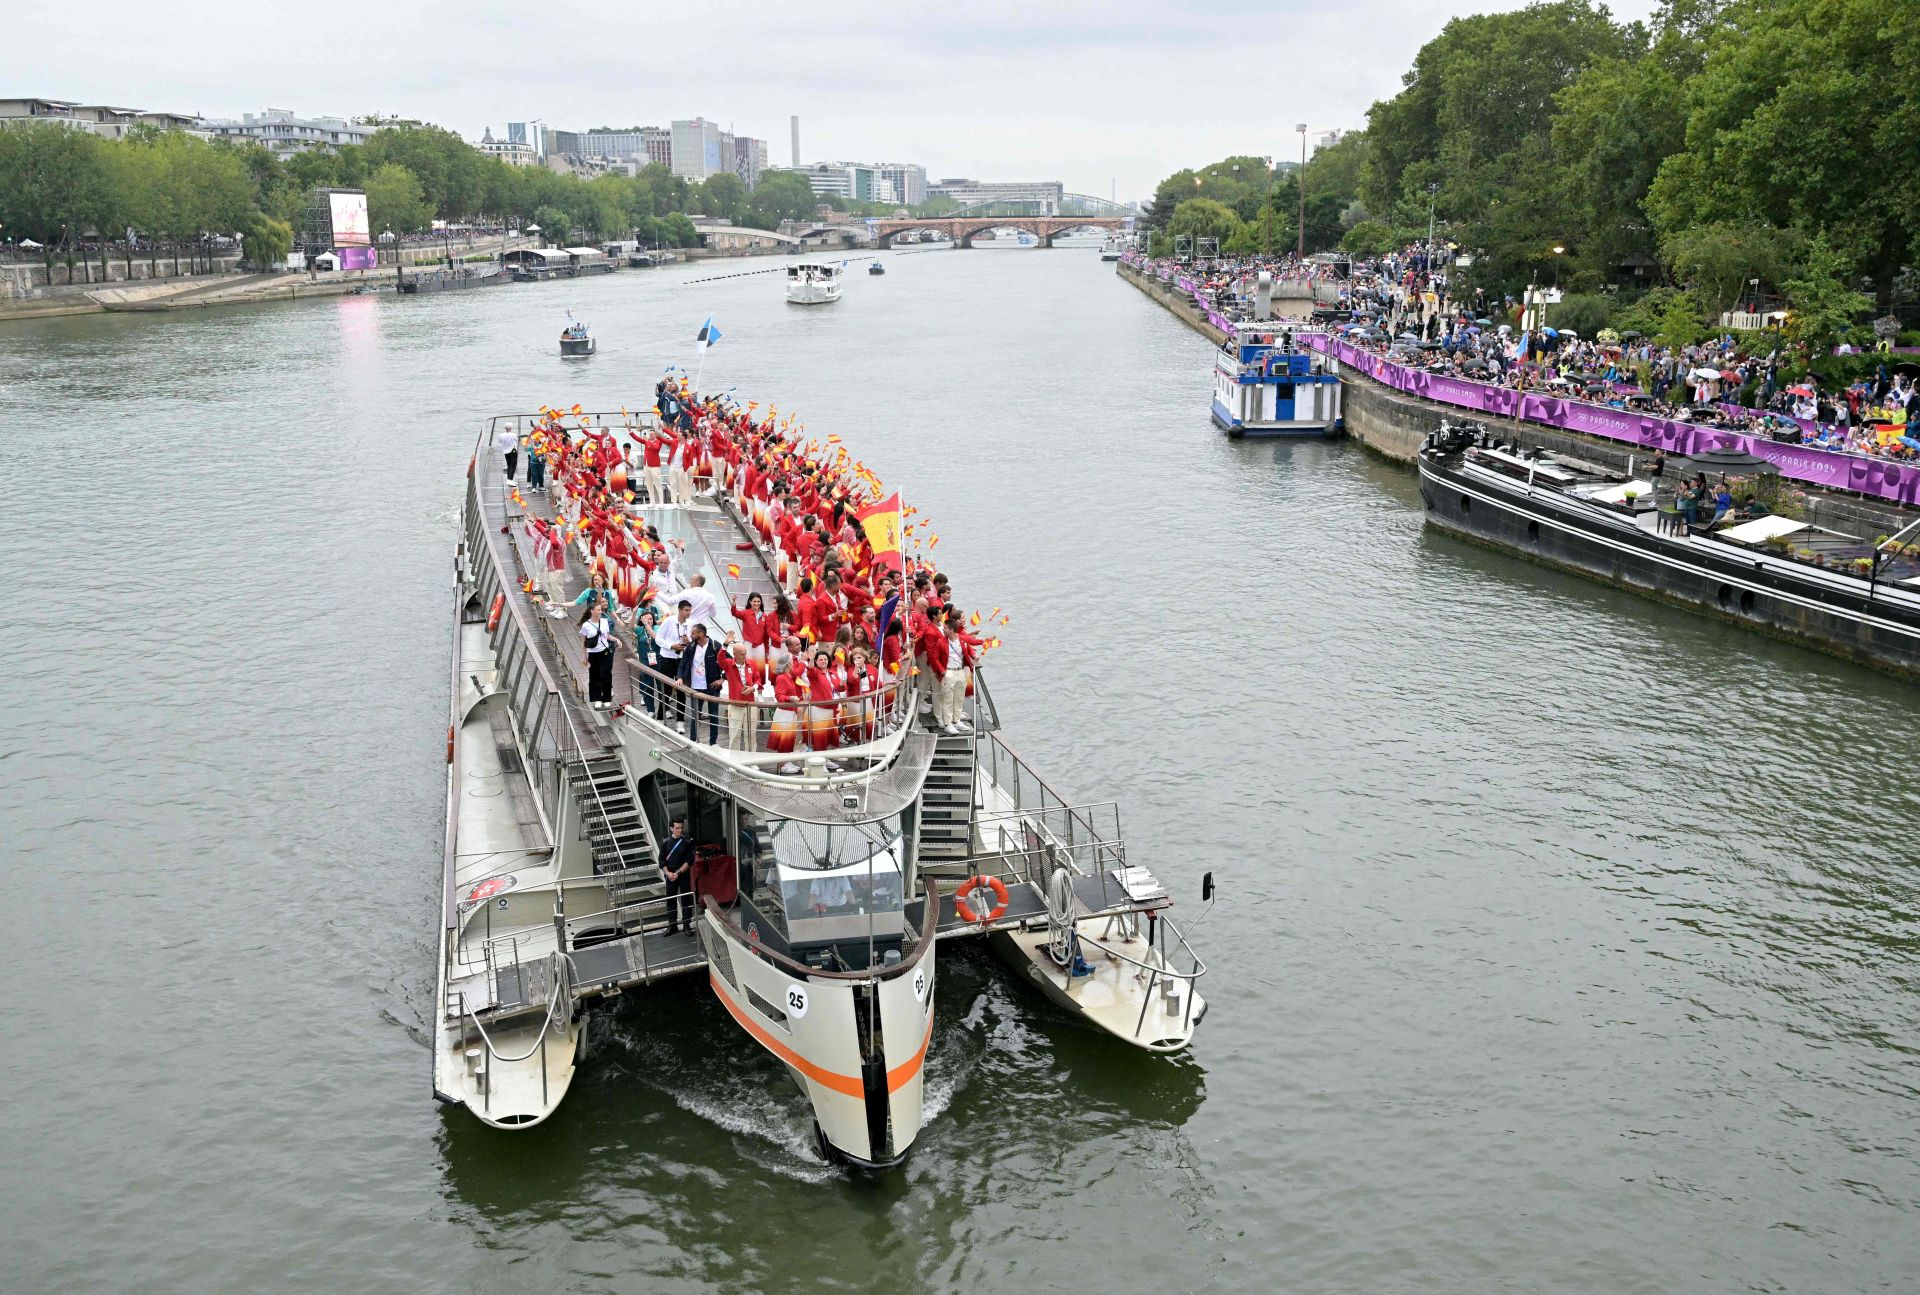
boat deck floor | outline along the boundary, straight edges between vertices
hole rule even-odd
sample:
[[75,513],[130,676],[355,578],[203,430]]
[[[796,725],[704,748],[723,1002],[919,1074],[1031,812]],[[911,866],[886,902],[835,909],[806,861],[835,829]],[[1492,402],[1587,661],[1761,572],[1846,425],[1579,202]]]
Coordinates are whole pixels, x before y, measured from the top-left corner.
[[[535,572],[532,547],[519,520],[527,515],[551,522],[556,514],[551,493],[531,493],[523,484],[506,481],[503,462],[490,447],[483,447],[475,463],[486,534],[503,571],[510,573],[505,595],[522,601],[531,621],[547,628],[537,647],[554,678],[572,683],[562,696],[577,731],[607,752],[616,746],[610,713],[588,707],[586,659],[575,632],[581,612],[571,602],[590,585],[590,576],[579,542],[571,544],[562,584],[567,605],[558,609],[535,603],[519,584]],[[657,528],[663,539],[685,543],[677,565],[683,576],[704,573],[709,587],[722,597],[722,631],[734,624],[725,606],[759,591],[769,603],[779,587],[747,526],[732,510],[702,496],[692,505],[638,504],[631,510]],[[618,706],[633,702],[631,640],[623,633],[618,642],[611,700]],[[524,508],[510,497],[517,484],[526,503]],[[741,568],[738,578],[729,574],[729,566]]]

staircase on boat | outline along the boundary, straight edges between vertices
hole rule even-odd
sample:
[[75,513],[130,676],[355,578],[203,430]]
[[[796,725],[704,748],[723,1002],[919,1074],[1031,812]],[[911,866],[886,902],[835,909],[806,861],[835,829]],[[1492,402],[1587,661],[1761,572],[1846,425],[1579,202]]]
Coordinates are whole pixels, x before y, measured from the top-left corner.
[[591,847],[594,873],[606,881],[610,907],[633,905],[664,897],[665,885],[642,808],[617,757],[604,755],[568,766],[568,781],[580,813],[583,835]]

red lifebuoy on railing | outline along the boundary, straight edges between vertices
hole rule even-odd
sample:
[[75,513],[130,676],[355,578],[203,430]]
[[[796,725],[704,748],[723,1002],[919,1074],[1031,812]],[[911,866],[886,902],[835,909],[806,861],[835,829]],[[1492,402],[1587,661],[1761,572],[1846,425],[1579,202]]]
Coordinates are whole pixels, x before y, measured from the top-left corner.
[[504,592],[500,592],[495,595],[491,605],[487,621],[487,629],[490,634],[498,629],[505,601]]
[[[975,875],[965,880],[955,893],[955,914],[966,923],[990,922],[997,920],[1006,912],[1009,901],[1009,891],[1005,884],[997,878],[985,875]],[[968,901],[973,892],[982,887],[991,888],[995,899],[995,905],[982,915],[977,915]]]

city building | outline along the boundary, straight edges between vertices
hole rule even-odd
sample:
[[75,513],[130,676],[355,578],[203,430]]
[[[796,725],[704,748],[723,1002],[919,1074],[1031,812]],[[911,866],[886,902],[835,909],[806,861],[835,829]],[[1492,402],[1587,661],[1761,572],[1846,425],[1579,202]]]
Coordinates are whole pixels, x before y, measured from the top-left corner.
[[734,140],[733,169],[750,190],[756,187],[760,176],[768,168],[768,151],[766,141],[744,136],[736,136]]
[[882,180],[891,185],[894,196],[890,198],[876,198],[875,201],[893,201],[908,206],[917,205],[924,202],[929,194],[925,168],[916,164],[890,163],[879,163],[872,166],[877,180]]
[[646,152],[646,129],[637,127],[629,129],[597,128],[588,130],[584,135],[583,150],[585,155],[623,159],[644,156]]
[[806,179],[816,195],[839,197],[845,199],[853,198],[856,186],[855,168],[839,163],[816,163],[791,168]]
[[836,196],[847,200],[909,206],[925,201],[928,190],[924,167],[913,164],[888,163],[824,162],[790,168],[806,178],[816,194]]
[[524,122],[508,122],[507,127],[507,142],[531,146],[528,130],[528,124]]
[[203,127],[213,136],[257,142],[280,157],[310,151],[337,152],[341,146],[364,144],[377,131],[376,127],[329,117],[301,117],[288,110],[269,108],[258,114],[247,113],[239,120],[208,120]]
[[1064,185],[1060,182],[983,182],[962,178],[945,178],[927,185],[928,194],[950,197],[962,205],[992,204],[1026,208],[1026,214],[1045,215],[1057,214],[1064,197]]
[[548,155],[557,154],[584,156],[588,154],[586,143],[588,138],[587,133],[550,129],[545,131],[544,148],[542,152]]
[[85,130],[109,139],[121,139],[136,125],[147,125],[164,130],[178,129],[205,137],[211,133],[198,116],[168,112],[37,98],[0,98],[0,127],[18,124],[41,122]]
[[530,166],[539,164],[539,156],[531,145],[522,140],[494,140],[489,127],[484,133],[482,141],[474,147],[482,153],[514,166]]
[[643,139],[645,162],[649,164],[657,164],[671,169],[672,157],[671,132],[668,128],[652,127],[642,127],[641,132]]
[[677,120],[671,123],[670,167],[674,174],[691,181],[702,181],[718,171],[731,169],[732,162],[730,150],[723,163],[720,128],[716,123],[698,117],[688,120]]

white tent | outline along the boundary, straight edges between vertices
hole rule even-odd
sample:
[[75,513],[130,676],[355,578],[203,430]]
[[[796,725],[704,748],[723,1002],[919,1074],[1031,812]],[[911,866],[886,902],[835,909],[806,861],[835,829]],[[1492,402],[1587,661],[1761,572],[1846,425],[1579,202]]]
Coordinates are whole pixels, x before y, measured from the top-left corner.
[[44,245],[29,238],[20,240],[18,244],[20,248],[33,250],[42,248]]

